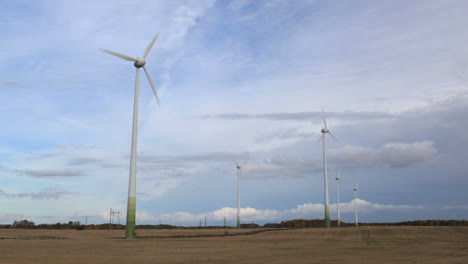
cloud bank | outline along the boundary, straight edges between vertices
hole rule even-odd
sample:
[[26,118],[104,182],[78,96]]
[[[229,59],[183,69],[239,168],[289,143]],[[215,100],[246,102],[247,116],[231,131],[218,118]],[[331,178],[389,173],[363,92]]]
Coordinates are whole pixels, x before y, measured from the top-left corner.
[[[292,219],[321,219],[323,216],[324,208],[323,204],[310,203],[306,203],[297,206],[296,208],[283,210],[267,209],[258,209],[251,207],[241,208],[240,212],[241,216],[242,222],[255,222],[259,223],[272,222],[277,222]],[[174,224],[197,225],[200,219],[207,217],[210,221],[214,221],[218,224],[222,222],[226,218],[231,224],[237,217],[237,208],[225,207],[220,209],[204,213],[194,214],[187,212],[179,212],[167,214],[154,215],[146,212],[137,212],[137,220],[144,222],[152,222],[157,223],[161,221],[164,223]],[[361,199],[357,199],[358,206],[360,214],[369,214],[385,212],[390,212],[394,213],[403,212],[419,212],[428,208],[420,205],[387,205],[374,203]],[[340,209],[343,214],[354,214],[354,200],[340,204]],[[336,210],[336,204],[331,204],[330,207],[333,212]]]
[[5,191],[1,190],[0,191],[0,196],[2,196],[6,198],[18,198],[29,197],[33,200],[44,200],[53,199],[57,200],[62,198],[65,196],[79,194],[78,192],[71,192],[66,190],[62,188],[52,187],[47,187],[40,190],[42,191],[37,192],[15,193],[6,193]]

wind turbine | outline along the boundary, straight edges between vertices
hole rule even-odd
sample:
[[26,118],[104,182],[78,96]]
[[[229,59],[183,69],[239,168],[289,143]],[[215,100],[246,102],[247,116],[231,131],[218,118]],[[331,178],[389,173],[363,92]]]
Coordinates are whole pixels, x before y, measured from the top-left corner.
[[341,171],[339,171],[338,174],[339,175],[335,178],[336,182],[336,190],[337,208],[337,224],[339,228],[341,226],[340,215],[340,202],[339,197],[340,183]]
[[355,200],[354,198],[355,215],[355,225],[358,226],[358,212],[357,199],[358,197],[357,192],[358,188],[358,184],[353,188],[354,192],[354,196]]
[[241,165],[234,161],[233,161],[236,166],[237,170],[237,227],[235,228],[239,229],[241,228],[240,215],[240,183],[241,171],[242,167],[246,164],[247,160]]
[[324,173],[324,186],[325,192],[324,190],[325,200],[325,227],[328,228],[330,227],[330,215],[329,202],[328,181],[327,157],[326,154],[326,143],[325,145],[326,137],[327,132],[333,139],[337,140],[333,134],[332,134],[327,126],[326,119],[324,111],[322,106],[322,110],[324,126],[321,130],[322,135],[319,140],[323,140],[323,151]]
[[133,120],[132,134],[131,151],[130,173],[129,178],[128,200],[127,209],[126,232],[126,238],[129,239],[135,238],[136,234],[135,231],[136,209],[136,172],[137,150],[137,137],[138,115],[139,80],[140,68],[143,68],[158,103],[159,105],[159,99],[153,82],[145,66],[146,62],[146,58],[151,50],[159,35],[159,32],[145,49],[143,57],[139,57],[135,58],[104,49],[100,49],[105,52],[128,61],[133,61],[136,68],[136,75],[134,99]]

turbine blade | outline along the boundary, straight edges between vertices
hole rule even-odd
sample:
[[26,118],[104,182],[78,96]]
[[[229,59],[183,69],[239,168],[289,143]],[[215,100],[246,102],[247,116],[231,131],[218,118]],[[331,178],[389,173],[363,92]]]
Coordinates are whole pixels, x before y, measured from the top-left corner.
[[320,135],[322,136],[317,140],[317,144],[318,143],[323,140],[324,134]]
[[328,134],[336,141],[338,141],[336,137],[329,131]]
[[145,59],[151,50],[159,35],[159,33],[158,33],[149,44],[145,50],[143,58],[144,57]]
[[322,107],[322,111],[324,126],[325,128],[329,128],[327,126],[325,113],[324,112],[323,105]]
[[132,57],[121,54],[108,50],[101,48],[99,49],[102,51],[108,53],[115,56],[119,57],[128,61],[137,61],[137,59],[133,58]]
[[155,96],[158,104],[160,104],[159,97],[158,97],[156,89],[152,80],[145,66],[143,66],[144,71],[147,77],[152,89]]
[[236,161],[232,160],[234,164],[240,167],[240,166]]
[[244,161],[241,167],[242,167],[250,160],[248,159],[245,161]]

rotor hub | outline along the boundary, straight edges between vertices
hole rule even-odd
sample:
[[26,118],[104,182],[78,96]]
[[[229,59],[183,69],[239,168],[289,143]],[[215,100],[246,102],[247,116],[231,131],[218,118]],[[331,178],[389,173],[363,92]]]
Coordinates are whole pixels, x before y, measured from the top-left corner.
[[146,62],[145,58],[141,57],[140,57],[134,62],[134,66],[138,68],[140,68],[144,66]]
[[329,129],[327,128],[323,128],[322,127],[321,132],[324,134],[329,132]]

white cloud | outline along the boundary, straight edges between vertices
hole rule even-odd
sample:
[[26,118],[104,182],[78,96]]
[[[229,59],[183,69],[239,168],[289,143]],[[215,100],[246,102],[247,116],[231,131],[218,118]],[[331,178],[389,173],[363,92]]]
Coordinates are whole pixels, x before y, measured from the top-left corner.
[[[306,203],[297,206],[296,208],[283,210],[267,209],[258,209],[251,207],[240,208],[242,222],[257,222],[280,221],[292,219],[319,219],[323,218],[324,208],[323,204]],[[180,212],[156,215],[145,212],[138,212],[137,217],[138,221],[145,222],[155,222],[160,220],[164,223],[178,225],[176,224],[196,225],[200,219],[204,219],[205,215],[211,221],[217,221],[217,224],[221,223],[225,217],[231,222],[237,218],[237,208],[225,207],[214,211],[198,214],[194,214],[187,212]],[[361,199],[357,200],[359,212],[362,214],[370,214],[383,212],[397,214],[400,212],[414,212],[426,209],[428,207],[417,205],[387,205],[374,203]],[[340,203],[340,207],[342,214],[354,214],[354,199],[348,202]],[[336,210],[336,204],[330,204],[331,210]]]

